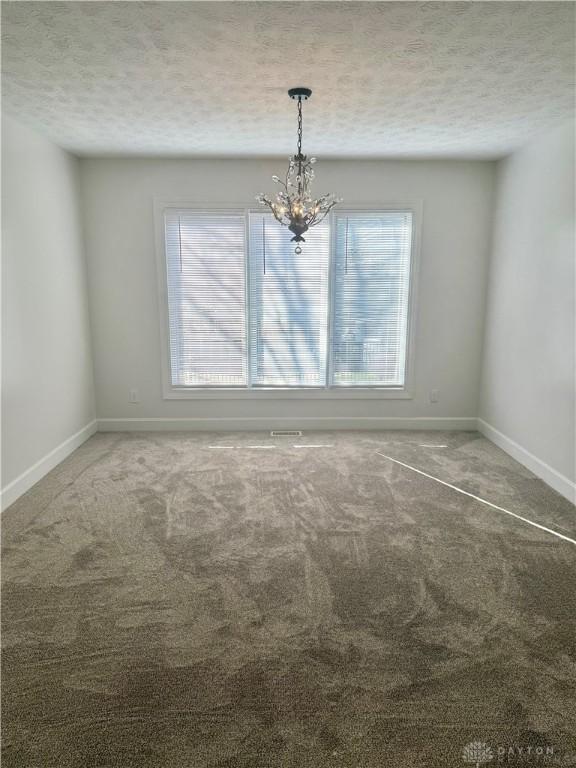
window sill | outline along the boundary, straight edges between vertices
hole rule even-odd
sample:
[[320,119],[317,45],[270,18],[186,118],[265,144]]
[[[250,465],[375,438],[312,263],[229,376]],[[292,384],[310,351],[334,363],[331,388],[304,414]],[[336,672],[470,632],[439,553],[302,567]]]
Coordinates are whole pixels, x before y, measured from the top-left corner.
[[173,387],[164,391],[163,397],[167,400],[273,400],[302,399],[309,400],[324,400],[389,399],[394,400],[413,399],[413,394],[405,388],[363,387],[313,388],[281,388],[277,387],[245,389],[233,388],[197,388]]

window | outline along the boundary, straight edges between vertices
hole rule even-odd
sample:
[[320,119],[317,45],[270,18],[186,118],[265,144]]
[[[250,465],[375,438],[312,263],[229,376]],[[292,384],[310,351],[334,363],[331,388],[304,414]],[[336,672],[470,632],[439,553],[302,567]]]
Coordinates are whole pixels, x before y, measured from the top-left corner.
[[405,211],[391,211],[380,213],[338,214],[334,217],[335,235],[333,324],[332,337],[332,384],[346,386],[356,385],[403,386],[406,358],[411,241],[412,237],[412,213]]
[[171,381],[174,386],[200,387],[205,386],[245,386],[247,382],[246,367],[245,290],[245,223],[243,214],[202,213],[184,212],[167,212],[165,219],[168,303],[170,342]]
[[250,294],[249,305],[251,382],[255,386],[324,386],[326,379],[326,356],[328,283],[329,230],[327,221],[313,228],[306,235],[306,243],[300,255],[294,254],[294,244],[270,214],[254,213],[250,215],[250,242],[249,265]]
[[270,213],[258,211],[206,211],[173,208],[164,210],[165,270],[169,340],[169,378],[171,391],[235,388],[241,390],[288,388],[342,391],[356,387],[404,390],[406,382],[413,217],[412,210],[338,211],[306,234],[306,244],[301,254],[295,254],[290,231],[278,225]]

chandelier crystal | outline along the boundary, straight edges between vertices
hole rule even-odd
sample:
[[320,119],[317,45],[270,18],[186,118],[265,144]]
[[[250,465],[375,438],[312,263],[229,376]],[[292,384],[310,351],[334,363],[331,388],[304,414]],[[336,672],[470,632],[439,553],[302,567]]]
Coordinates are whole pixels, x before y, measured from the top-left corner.
[[317,162],[315,157],[308,158],[302,152],[302,101],[309,99],[312,92],[309,88],[299,87],[288,90],[290,98],[297,101],[298,115],[298,134],[297,153],[289,159],[289,165],[284,180],[275,175],[271,179],[281,187],[274,200],[262,193],[256,196],[256,200],[269,208],[278,222],[287,227],[294,234],[290,241],[298,243],[294,252],[299,255],[303,248],[298,244],[305,241],[303,235],[310,227],[320,223],[334,206],[343,201],[331,192],[317,199],[312,198],[311,185],[315,176],[313,165]]

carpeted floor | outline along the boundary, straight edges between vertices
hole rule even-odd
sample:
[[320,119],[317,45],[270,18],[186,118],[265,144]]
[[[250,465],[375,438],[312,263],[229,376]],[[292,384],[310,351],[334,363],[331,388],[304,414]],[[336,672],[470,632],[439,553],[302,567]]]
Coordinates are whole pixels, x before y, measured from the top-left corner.
[[[484,742],[482,764],[507,750],[507,765],[576,765],[576,546],[387,460],[386,454],[572,538],[576,538],[576,509],[476,433],[309,433],[300,438],[272,438],[267,434],[211,434],[165,433],[97,434],[3,514],[3,767],[276,768],[404,768],[465,766],[463,748],[471,741]],[[524,748],[523,762],[509,750]]]

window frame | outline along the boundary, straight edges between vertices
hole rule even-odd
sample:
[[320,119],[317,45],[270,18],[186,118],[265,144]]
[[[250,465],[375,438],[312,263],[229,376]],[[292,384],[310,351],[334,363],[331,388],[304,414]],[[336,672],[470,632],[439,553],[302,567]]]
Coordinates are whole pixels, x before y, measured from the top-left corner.
[[[155,247],[160,333],[162,392],[163,400],[181,400],[308,399],[344,400],[365,399],[414,399],[417,308],[418,302],[423,201],[419,199],[388,202],[348,204],[337,211],[340,216],[344,213],[357,214],[361,212],[376,213],[391,210],[407,210],[413,212],[407,324],[407,342],[404,385],[400,387],[379,385],[343,386],[331,384],[331,353],[335,275],[333,254],[334,250],[335,228],[332,224],[333,216],[329,215],[330,231],[330,249],[328,282],[327,380],[324,386],[310,387],[250,386],[249,380],[246,386],[222,387],[185,387],[172,385],[171,377],[170,341],[165,226],[164,216],[167,211],[189,211],[240,214],[245,218],[245,244],[244,253],[245,289],[249,297],[250,281],[248,260],[250,245],[249,216],[251,211],[262,212],[254,203],[214,203],[154,197],[153,202],[155,237]],[[250,340],[247,334],[246,347],[249,368]],[[246,311],[246,331],[248,335],[249,315]]]

